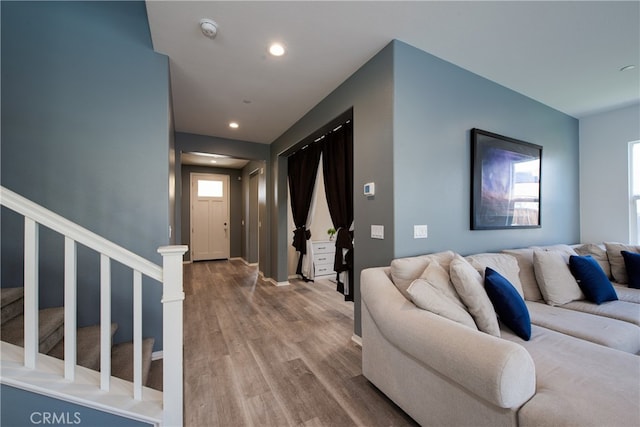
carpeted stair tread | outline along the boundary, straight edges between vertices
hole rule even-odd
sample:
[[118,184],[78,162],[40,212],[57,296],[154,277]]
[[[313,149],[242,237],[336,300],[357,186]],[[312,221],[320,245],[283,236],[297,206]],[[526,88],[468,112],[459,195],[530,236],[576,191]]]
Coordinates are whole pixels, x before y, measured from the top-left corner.
[[[99,371],[100,365],[100,325],[92,325],[94,326],[83,327],[78,329],[76,338],[77,346],[76,364],[94,370]],[[64,337],[48,354],[59,359],[64,359]],[[117,323],[111,323],[111,338],[113,336],[118,327]]]
[[24,287],[16,287],[12,288],[0,288],[0,298],[1,312],[0,323],[3,324],[16,317],[22,313],[24,305],[23,299],[24,291]]
[[[112,370],[111,374],[116,377],[129,381],[133,381],[133,342],[127,342],[112,346]],[[143,364],[142,369],[142,382],[144,386],[148,380],[148,376],[151,364],[152,353],[154,342],[154,338],[145,338],[142,343],[142,360]]]
[[[53,307],[39,310],[38,321],[39,319],[39,353],[47,353],[62,339],[64,332],[64,307]],[[2,324],[1,333],[1,340],[15,345],[24,346],[24,317],[22,314]]]

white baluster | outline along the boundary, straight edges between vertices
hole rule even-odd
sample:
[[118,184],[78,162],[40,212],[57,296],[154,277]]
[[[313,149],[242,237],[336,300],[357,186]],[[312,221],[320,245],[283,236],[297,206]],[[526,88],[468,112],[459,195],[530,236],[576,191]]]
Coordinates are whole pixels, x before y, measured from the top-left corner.
[[77,293],[77,251],[76,242],[69,237],[65,237],[64,285],[64,364],[65,380],[74,381],[75,377],[75,369],[77,358]]
[[35,369],[36,365],[37,355],[39,351],[38,315],[39,305],[38,296],[39,276],[38,272],[39,268],[38,264],[39,246],[38,236],[39,236],[38,224],[30,218],[25,217],[24,230],[25,241],[24,242],[24,364],[26,368]]
[[163,403],[164,417],[163,424],[169,426],[183,426],[183,305],[184,295],[183,288],[182,257],[187,250],[187,246],[168,246],[157,249],[163,257],[163,348]]
[[134,368],[133,373],[134,399],[138,400],[142,399],[142,320],[142,273],[134,269],[133,284],[133,343],[134,349],[133,360]]
[[101,361],[100,365],[101,373],[100,388],[105,391],[110,390],[111,360],[111,273],[110,269],[111,265],[110,258],[102,253],[100,259],[100,290],[101,315],[100,326],[101,335],[100,342]]

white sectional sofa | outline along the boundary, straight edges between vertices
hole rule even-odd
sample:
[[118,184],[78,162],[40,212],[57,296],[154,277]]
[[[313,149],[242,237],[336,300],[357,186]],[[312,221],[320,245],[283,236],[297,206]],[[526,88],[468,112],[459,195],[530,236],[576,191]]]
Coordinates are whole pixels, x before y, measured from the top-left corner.
[[604,251],[604,245],[561,246],[513,250],[498,254],[479,254],[463,258],[481,273],[487,266],[504,276],[523,297],[531,322],[530,340],[520,338],[500,320],[498,332],[486,333],[460,321],[453,321],[438,311],[419,308],[411,299],[418,300],[411,284],[424,279],[429,266],[440,265],[439,272],[448,271],[454,259],[462,259],[451,251],[394,260],[390,266],[363,270],[361,277],[363,372],[368,379],[419,423],[426,426],[640,426],[640,305],[637,301],[640,290],[630,289],[624,284],[617,284],[615,288],[618,299],[597,305],[580,299],[552,305],[542,296],[553,291],[541,292],[537,279],[554,281],[553,273],[547,279],[541,270],[545,265],[534,262],[544,257],[540,250],[563,253],[586,252],[603,263],[608,260],[596,248]]

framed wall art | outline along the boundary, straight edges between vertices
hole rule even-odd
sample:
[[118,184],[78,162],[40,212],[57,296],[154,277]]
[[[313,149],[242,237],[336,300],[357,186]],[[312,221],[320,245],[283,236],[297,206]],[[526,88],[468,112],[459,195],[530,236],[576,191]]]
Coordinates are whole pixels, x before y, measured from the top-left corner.
[[472,161],[471,180],[471,230],[531,228],[541,228],[540,202],[541,198],[541,167],[542,147],[537,145],[474,128],[471,132],[471,157]]

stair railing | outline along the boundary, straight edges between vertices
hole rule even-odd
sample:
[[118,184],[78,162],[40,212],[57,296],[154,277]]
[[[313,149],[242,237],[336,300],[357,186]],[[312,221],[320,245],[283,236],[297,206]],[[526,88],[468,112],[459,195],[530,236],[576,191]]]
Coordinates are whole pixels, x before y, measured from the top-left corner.
[[184,299],[182,265],[183,254],[188,250],[187,246],[164,246],[157,249],[163,258],[163,267],[159,266],[128,250],[5,188],[0,185],[0,204],[24,216],[24,364],[26,368],[35,369],[39,347],[38,338],[38,243],[39,224],[64,235],[64,378],[72,382],[75,378],[76,360],[77,259],[76,255],[78,242],[100,254],[100,298],[101,302],[100,327],[100,389],[106,391],[110,390],[111,365],[111,259],[133,269],[133,338],[134,352],[133,399],[142,400],[142,275],[147,276],[161,283],[163,287],[163,367],[163,425],[181,426],[183,422],[183,303]]

